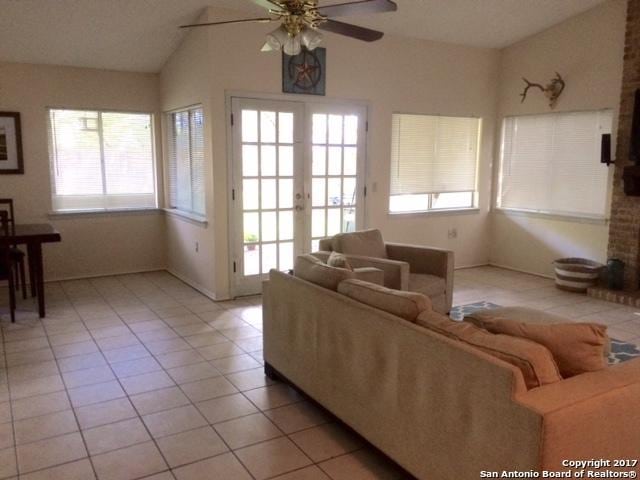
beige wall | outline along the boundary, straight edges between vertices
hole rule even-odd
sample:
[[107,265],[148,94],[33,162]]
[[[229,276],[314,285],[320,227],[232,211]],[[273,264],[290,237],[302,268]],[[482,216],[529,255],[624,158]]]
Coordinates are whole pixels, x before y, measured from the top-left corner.
[[0,175],[0,196],[14,198],[17,218],[20,223],[52,222],[62,235],[62,243],[45,246],[45,273],[47,279],[55,279],[157,269],[165,267],[165,246],[164,219],[162,213],[124,214],[101,214],[50,218],[51,202],[51,190],[49,166],[46,107],[90,108],[148,112],[157,113],[159,105],[158,75],[115,72],[89,69],[0,63],[0,110],[21,112],[25,175]]
[[[217,224],[213,207],[213,165],[211,152],[212,130],[213,120],[210,113],[210,85],[213,68],[207,57],[209,31],[205,29],[197,29],[188,35],[179,48],[169,59],[162,70],[160,77],[161,89],[161,107],[164,112],[200,104],[204,108],[205,118],[205,133],[206,197],[206,213],[209,221],[205,224],[174,215],[166,215],[167,264],[168,270],[210,296],[216,296],[215,279],[215,250],[216,240],[213,227]],[[166,129],[166,118],[162,118]]]
[[[554,111],[566,111],[611,108],[617,112],[621,86],[626,4],[625,0],[610,0],[602,5],[539,34],[512,45],[501,52],[498,107],[498,126],[504,116],[550,112],[543,96],[534,90],[522,105],[519,95],[524,87],[523,76],[532,81],[544,83],[558,70],[568,83]],[[551,261],[559,257],[579,256],[601,261],[606,259],[608,228],[605,223],[597,224],[538,217],[530,215],[509,215],[495,212],[492,216],[491,249],[491,263],[517,269],[547,275],[552,273]],[[499,150],[496,148],[496,172],[499,164]],[[496,139],[501,134],[497,128]]]
[[[126,73],[64,67],[0,64],[0,109],[21,111],[26,174],[21,176],[0,176],[0,195],[16,198],[18,220],[25,222],[51,221],[63,234],[63,243],[46,247],[48,279],[152,269],[165,267],[204,291],[224,299],[230,291],[228,230],[227,131],[227,96],[232,92],[281,95],[280,55],[258,52],[269,26],[249,25],[193,30],[158,75]],[[455,250],[458,266],[493,263],[545,274],[553,258],[574,254],[603,260],[606,250],[607,226],[524,216],[489,215],[492,161],[495,156],[494,133],[499,130],[494,119],[507,115],[548,111],[541,97],[531,96],[523,106],[519,102],[521,75],[542,82],[559,69],[569,84],[556,110],[615,108],[618,102],[625,12],[624,0],[612,0],[601,6],[500,52],[390,36],[373,45],[327,34],[325,45],[328,50],[327,98],[360,100],[369,103],[367,227],[380,227],[388,240],[439,246]],[[207,225],[157,213],[48,217],[51,206],[46,121],[46,106],[132,110],[158,112],[202,103],[206,116],[207,190]],[[480,210],[472,214],[390,216],[388,212],[390,125],[392,112],[480,116],[484,121],[479,180]],[[209,10],[209,17],[219,19],[234,16],[230,11]],[[447,239],[447,230],[457,228],[458,239]]]
[[[386,239],[451,248],[456,251],[458,265],[486,264],[489,256],[488,217],[490,190],[490,174],[495,113],[498,52],[390,36],[375,44],[369,44],[327,34],[325,44],[328,53],[327,98],[368,101],[369,113],[367,226],[381,228]],[[230,292],[228,231],[227,130],[227,93],[244,91],[248,94],[281,94],[281,54],[264,54],[259,51],[269,27],[253,25],[223,27],[208,29],[209,49],[205,49],[201,33],[195,31],[173,56],[162,72],[163,109],[174,108],[179,105],[210,100],[209,121],[212,131],[213,196],[207,198],[208,214],[213,233],[210,243],[196,253],[190,246],[203,232],[196,227],[183,225],[179,231],[188,235],[181,245],[169,238],[169,261],[172,268],[208,288],[208,278],[213,282],[212,289],[220,299]],[[392,112],[480,116],[485,121],[480,167],[480,212],[462,215],[420,215],[392,217],[388,215],[389,163]],[[200,61],[212,67],[208,92],[203,92],[199,84],[186,87],[182,78],[204,72]],[[211,9],[210,18],[224,19],[233,13]],[[452,241],[447,238],[448,228],[458,228],[458,238]],[[198,51],[206,51],[207,58],[202,60]],[[183,97],[178,101],[168,100],[176,96]],[[298,95],[288,97],[299,101]]]

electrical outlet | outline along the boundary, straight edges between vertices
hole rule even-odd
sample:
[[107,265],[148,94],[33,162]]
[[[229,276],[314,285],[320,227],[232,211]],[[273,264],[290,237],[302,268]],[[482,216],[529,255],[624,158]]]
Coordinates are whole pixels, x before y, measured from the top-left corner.
[[195,252],[198,253],[199,251],[199,242],[195,242]]
[[456,239],[458,234],[457,229],[458,228],[453,228],[448,230],[448,238],[451,239]]

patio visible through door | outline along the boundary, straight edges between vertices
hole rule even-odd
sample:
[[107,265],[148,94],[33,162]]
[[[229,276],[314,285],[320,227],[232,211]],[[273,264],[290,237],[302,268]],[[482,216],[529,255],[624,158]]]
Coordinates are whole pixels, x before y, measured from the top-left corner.
[[241,98],[232,98],[232,136],[233,142],[231,215],[233,255],[233,292],[235,296],[254,294],[261,292],[261,282],[272,268],[284,271],[293,268],[294,257],[300,254],[317,250],[319,238],[362,227],[363,220],[364,186],[363,177],[365,157],[366,111],[365,107]]

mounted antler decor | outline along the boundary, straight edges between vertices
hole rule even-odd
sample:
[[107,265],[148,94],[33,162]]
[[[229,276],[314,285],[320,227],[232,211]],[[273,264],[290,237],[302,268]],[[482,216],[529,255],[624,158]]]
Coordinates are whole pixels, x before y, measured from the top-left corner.
[[523,79],[527,84],[524,90],[520,95],[522,97],[521,104],[525,101],[529,88],[534,87],[540,89],[549,100],[549,106],[553,108],[564,89],[566,84],[560,73],[556,72],[556,77],[552,78],[546,86],[536,83],[532,83],[523,77]]

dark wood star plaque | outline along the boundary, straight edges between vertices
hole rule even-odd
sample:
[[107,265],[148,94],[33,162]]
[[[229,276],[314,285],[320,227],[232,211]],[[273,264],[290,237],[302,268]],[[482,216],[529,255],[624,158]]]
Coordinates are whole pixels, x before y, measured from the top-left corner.
[[303,47],[301,53],[295,56],[286,55],[283,51],[282,58],[283,93],[288,93],[321,95],[325,95],[326,81],[326,48],[317,48],[312,51],[307,50]]

